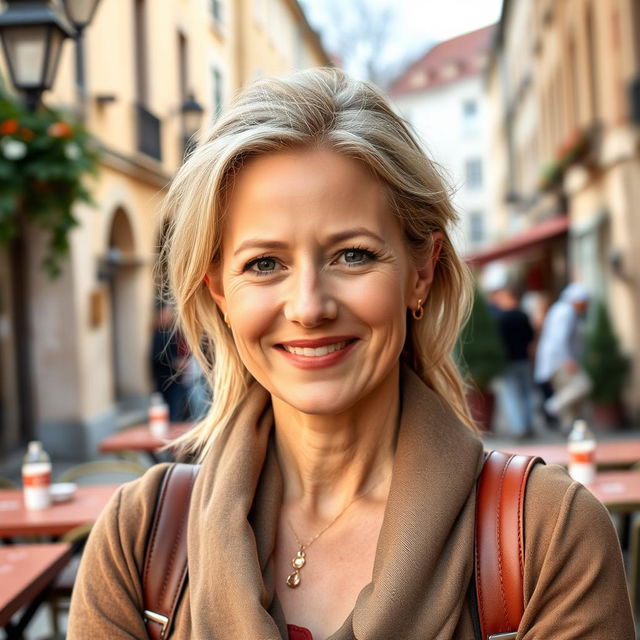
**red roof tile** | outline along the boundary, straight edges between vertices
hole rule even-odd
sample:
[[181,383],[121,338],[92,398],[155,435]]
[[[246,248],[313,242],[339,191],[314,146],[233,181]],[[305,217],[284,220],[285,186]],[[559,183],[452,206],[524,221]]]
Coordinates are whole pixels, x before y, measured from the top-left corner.
[[486,58],[491,46],[496,25],[491,25],[440,43],[434,46],[419,59],[410,65],[392,84],[389,91],[390,95],[397,96],[424,90],[458,81],[463,78],[478,75],[482,72]]

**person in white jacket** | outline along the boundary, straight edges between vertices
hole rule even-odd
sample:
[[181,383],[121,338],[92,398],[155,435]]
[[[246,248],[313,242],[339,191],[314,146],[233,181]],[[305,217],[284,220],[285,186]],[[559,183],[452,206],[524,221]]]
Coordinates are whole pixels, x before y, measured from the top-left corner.
[[544,406],[547,412],[560,417],[562,430],[568,430],[581,411],[583,403],[591,389],[591,383],[580,363],[583,355],[584,347],[584,319],[589,305],[590,295],[585,286],[579,283],[572,283],[563,290],[558,301],[551,306],[545,318],[536,354],[534,378],[538,384],[550,383],[554,395],[547,399]]

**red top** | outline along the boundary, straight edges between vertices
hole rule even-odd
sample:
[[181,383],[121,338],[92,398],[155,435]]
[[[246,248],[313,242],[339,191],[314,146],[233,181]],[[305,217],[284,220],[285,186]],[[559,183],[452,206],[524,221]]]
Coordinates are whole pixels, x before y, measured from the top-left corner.
[[289,624],[287,625],[288,629],[288,634],[289,640],[313,640],[312,634],[308,629],[301,627]]

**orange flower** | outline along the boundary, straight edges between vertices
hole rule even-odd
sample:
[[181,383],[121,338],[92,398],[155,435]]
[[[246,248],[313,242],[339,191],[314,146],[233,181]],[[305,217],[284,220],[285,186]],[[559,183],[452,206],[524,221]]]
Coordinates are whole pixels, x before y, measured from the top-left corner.
[[31,130],[27,128],[21,128],[19,134],[22,139],[27,141],[31,140],[35,137],[35,133]]
[[18,121],[15,119],[9,119],[3,121],[0,125],[0,135],[8,135],[16,133],[18,129]]
[[47,132],[49,136],[56,138],[69,138],[73,137],[73,129],[69,124],[65,122],[60,121],[52,124],[48,127]]

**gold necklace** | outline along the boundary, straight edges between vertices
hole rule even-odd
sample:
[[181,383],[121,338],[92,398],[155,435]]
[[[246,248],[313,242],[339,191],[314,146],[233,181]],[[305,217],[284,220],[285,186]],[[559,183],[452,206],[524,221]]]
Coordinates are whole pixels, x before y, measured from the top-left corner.
[[298,550],[291,561],[293,572],[287,577],[286,582],[287,586],[291,588],[295,588],[299,586],[301,582],[300,571],[305,566],[307,561],[305,551],[344,514],[351,505],[368,494],[381,483],[383,478],[381,478],[365,492],[356,496],[338,513],[336,517],[309,541],[305,543],[301,542],[289,519],[287,521],[289,527],[295,538],[298,545]]

